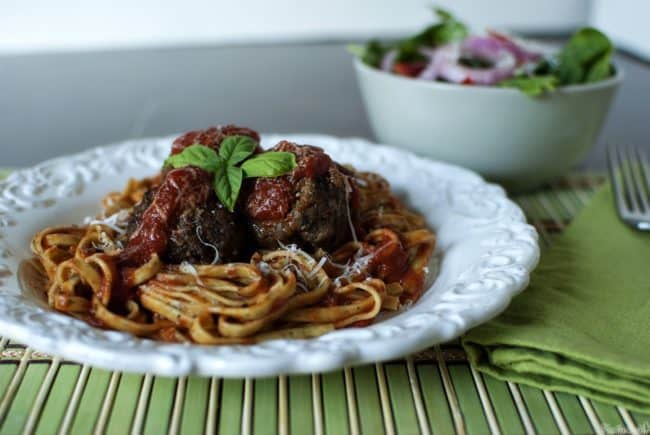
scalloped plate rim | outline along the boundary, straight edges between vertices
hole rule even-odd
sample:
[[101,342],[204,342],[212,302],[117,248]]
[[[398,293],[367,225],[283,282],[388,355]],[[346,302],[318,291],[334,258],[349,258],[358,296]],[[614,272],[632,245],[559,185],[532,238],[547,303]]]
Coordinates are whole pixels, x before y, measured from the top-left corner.
[[[498,289],[498,299],[479,308],[453,310],[455,302],[442,301],[446,308],[439,311],[423,309],[420,302],[410,310],[400,313],[393,331],[381,322],[368,328],[357,330],[340,330],[317,339],[287,341],[283,340],[248,346],[226,346],[232,353],[205,346],[158,343],[107,331],[87,332],[95,329],[78,320],[22,302],[14,294],[22,292],[17,286],[17,271],[4,264],[0,254],[0,271],[8,268],[14,287],[2,281],[8,279],[0,274],[0,313],[18,313],[8,318],[0,314],[0,327],[5,338],[32,343],[39,350],[102,368],[180,377],[192,373],[225,377],[260,376],[327,371],[351,365],[398,358],[440,342],[457,337],[468,329],[493,317],[505,309],[513,296],[525,288],[539,257],[536,231],[526,223],[522,211],[507,198],[501,188],[486,182],[472,171],[442,162],[432,161],[389,146],[375,144],[361,138],[344,138],[315,134],[293,134],[289,135],[263,135],[263,143],[271,143],[281,138],[320,145],[333,153],[350,152],[351,147],[373,152],[370,156],[391,156],[421,167],[433,181],[439,174],[428,173],[435,170],[444,173],[439,181],[449,184],[446,191],[436,192],[443,200],[470,199],[467,206],[480,209],[480,203],[490,200],[502,208],[505,216],[489,224],[482,215],[472,219],[478,221],[476,240],[493,230],[512,231],[515,237],[511,244],[495,245],[495,252],[513,251],[512,263],[489,265],[498,255],[484,258],[488,265],[482,271],[481,279],[494,280],[489,273],[510,273]],[[66,164],[108,153],[106,164],[119,166],[117,159],[118,150],[137,163],[139,158],[155,162],[156,156],[151,152],[164,150],[174,136],[123,141],[48,160],[29,168],[16,171],[0,184],[0,253],[8,259],[6,226],[11,226],[12,217],[25,216],[25,212],[14,209],[5,197],[10,189],[21,177],[39,179],[39,173],[53,168],[61,170]],[[460,299],[470,304],[485,301],[475,295],[483,295],[480,280],[474,280],[464,287],[460,281],[455,283],[461,287],[444,290],[441,297],[455,290]],[[42,325],[22,324],[20,316],[63,325],[68,337],[58,337]],[[92,337],[99,334],[116,337],[115,343],[128,343],[144,353],[135,354],[107,346],[112,340],[98,341]],[[405,326],[409,319],[419,314],[437,323]],[[457,191],[455,183],[479,191],[485,196],[472,199],[470,193]],[[6,301],[13,297],[17,298],[18,309],[7,307]],[[81,186],[81,191],[92,190],[94,179]],[[463,219],[464,210],[457,215],[445,210],[452,218]],[[465,242],[462,238],[450,245],[449,249]],[[79,195],[60,200],[74,202]],[[382,172],[382,168],[371,165],[371,169]],[[386,331],[373,336],[371,331]],[[395,174],[385,173],[391,181]],[[445,271],[444,255],[441,272]],[[476,287],[468,293],[470,284]],[[138,158],[137,151],[145,153]],[[385,161],[386,166],[396,162]],[[368,163],[363,157],[361,165]],[[426,202],[428,197],[418,196]],[[83,340],[87,333],[91,338]],[[470,204],[475,199],[479,204]]]

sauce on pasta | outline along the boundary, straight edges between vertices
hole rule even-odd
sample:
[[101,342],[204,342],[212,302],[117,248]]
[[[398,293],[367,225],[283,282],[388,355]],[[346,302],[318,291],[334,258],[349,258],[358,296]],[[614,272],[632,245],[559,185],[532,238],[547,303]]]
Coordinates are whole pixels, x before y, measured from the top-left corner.
[[[89,324],[158,340],[212,345],[253,343],[269,339],[314,337],[341,328],[371,325],[381,311],[394,311],[417,300],[423,290],[428,265],[436,240],[421,216],[407,209],[393,194],[387,181],[378,174],[363,172],[338,164],[319,148],[283,142],[272,149],[295,154],[297,165],[290,173],[276,178],[259,177],[245,181],[234,209],[228,211],[216,197],[207,171],[191,165],[175,169],[163,168],[154,178],[130,180],[123,191],[106,194],[102,213],[87,224],[45,228],[33,237],[31,247],[48,278],[47,299],[53,309],[86,320]],[[243,127],[227,126],[186,133],[174,141],[170,154],[174,155],[197,143],[217,150],[226,137],[243,135],[259,141],[258,133]],[[264,153],[257,145],[255,156]]]

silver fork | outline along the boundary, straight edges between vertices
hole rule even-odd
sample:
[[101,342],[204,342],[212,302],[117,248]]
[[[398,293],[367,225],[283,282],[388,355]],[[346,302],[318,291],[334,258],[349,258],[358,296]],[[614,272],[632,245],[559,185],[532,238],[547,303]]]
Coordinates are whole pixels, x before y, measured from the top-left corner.
[[608,167],[619,215],[623,221],[637,230],[650,231],[650,174],[648,168],[648,161],[645,151],[637,147],[615,147],[609,146],[607,152]]

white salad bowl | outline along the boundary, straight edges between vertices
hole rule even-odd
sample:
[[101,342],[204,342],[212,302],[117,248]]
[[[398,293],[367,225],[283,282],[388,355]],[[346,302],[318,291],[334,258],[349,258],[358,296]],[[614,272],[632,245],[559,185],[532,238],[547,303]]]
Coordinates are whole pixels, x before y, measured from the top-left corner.
[[563,87],[552,93],[538,97],[529,97],[519,90],[485,86],[466,86],[407,78],[372,68],[355,59],[355,68],[370,123],[379,142],[405,148],[424,156],[473,169],[487,178],[519,190],[533,188],[545,181],[565,173],[585,156],[597,138],[615,94],[624,76],[619,67],[614,77],[596,83]]

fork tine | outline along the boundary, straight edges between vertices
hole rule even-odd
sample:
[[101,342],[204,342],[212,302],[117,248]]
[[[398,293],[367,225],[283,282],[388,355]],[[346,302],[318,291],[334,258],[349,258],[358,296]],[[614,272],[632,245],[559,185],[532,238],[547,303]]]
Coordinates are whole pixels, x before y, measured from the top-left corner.
[[633,171],[630,162],[630,158],[623,146],[620,146],[616,148],[619,160],[619,166],[623,181],[625,196],[627,199],[629,207],[632,212],[636,212],[640,210],[640,206],[638,203],[635,186],[633,182]]
[[628,207],[624,189],[617,176],[617,170],[620,166],[618,161],[618,157],[614,151],[614,147],[609,145],[606,152],[607,158],[608,168],[610,175],[611,182],[615,195],[615,201],[620,213],[624,213],[627,212]]
[[643,181],[640,168],[642,165],[639,156],[639,152],[637,147],[629,146],[627,152],[631,175],[634,183],[633,193],[642,212],[645,213],[649,211],[649,207],[644,180]]
[[[640,174],[641,182],[645,188],[641,189],[644,194],[643,195],[646,201],[646,204],[650,204],[650,174],[648,170],[648,161],[647,157],[646,152],[639,147],[635,147],[635,151],[640,169]],[[650,211],[650,207],[646,207],[646,212]]]

